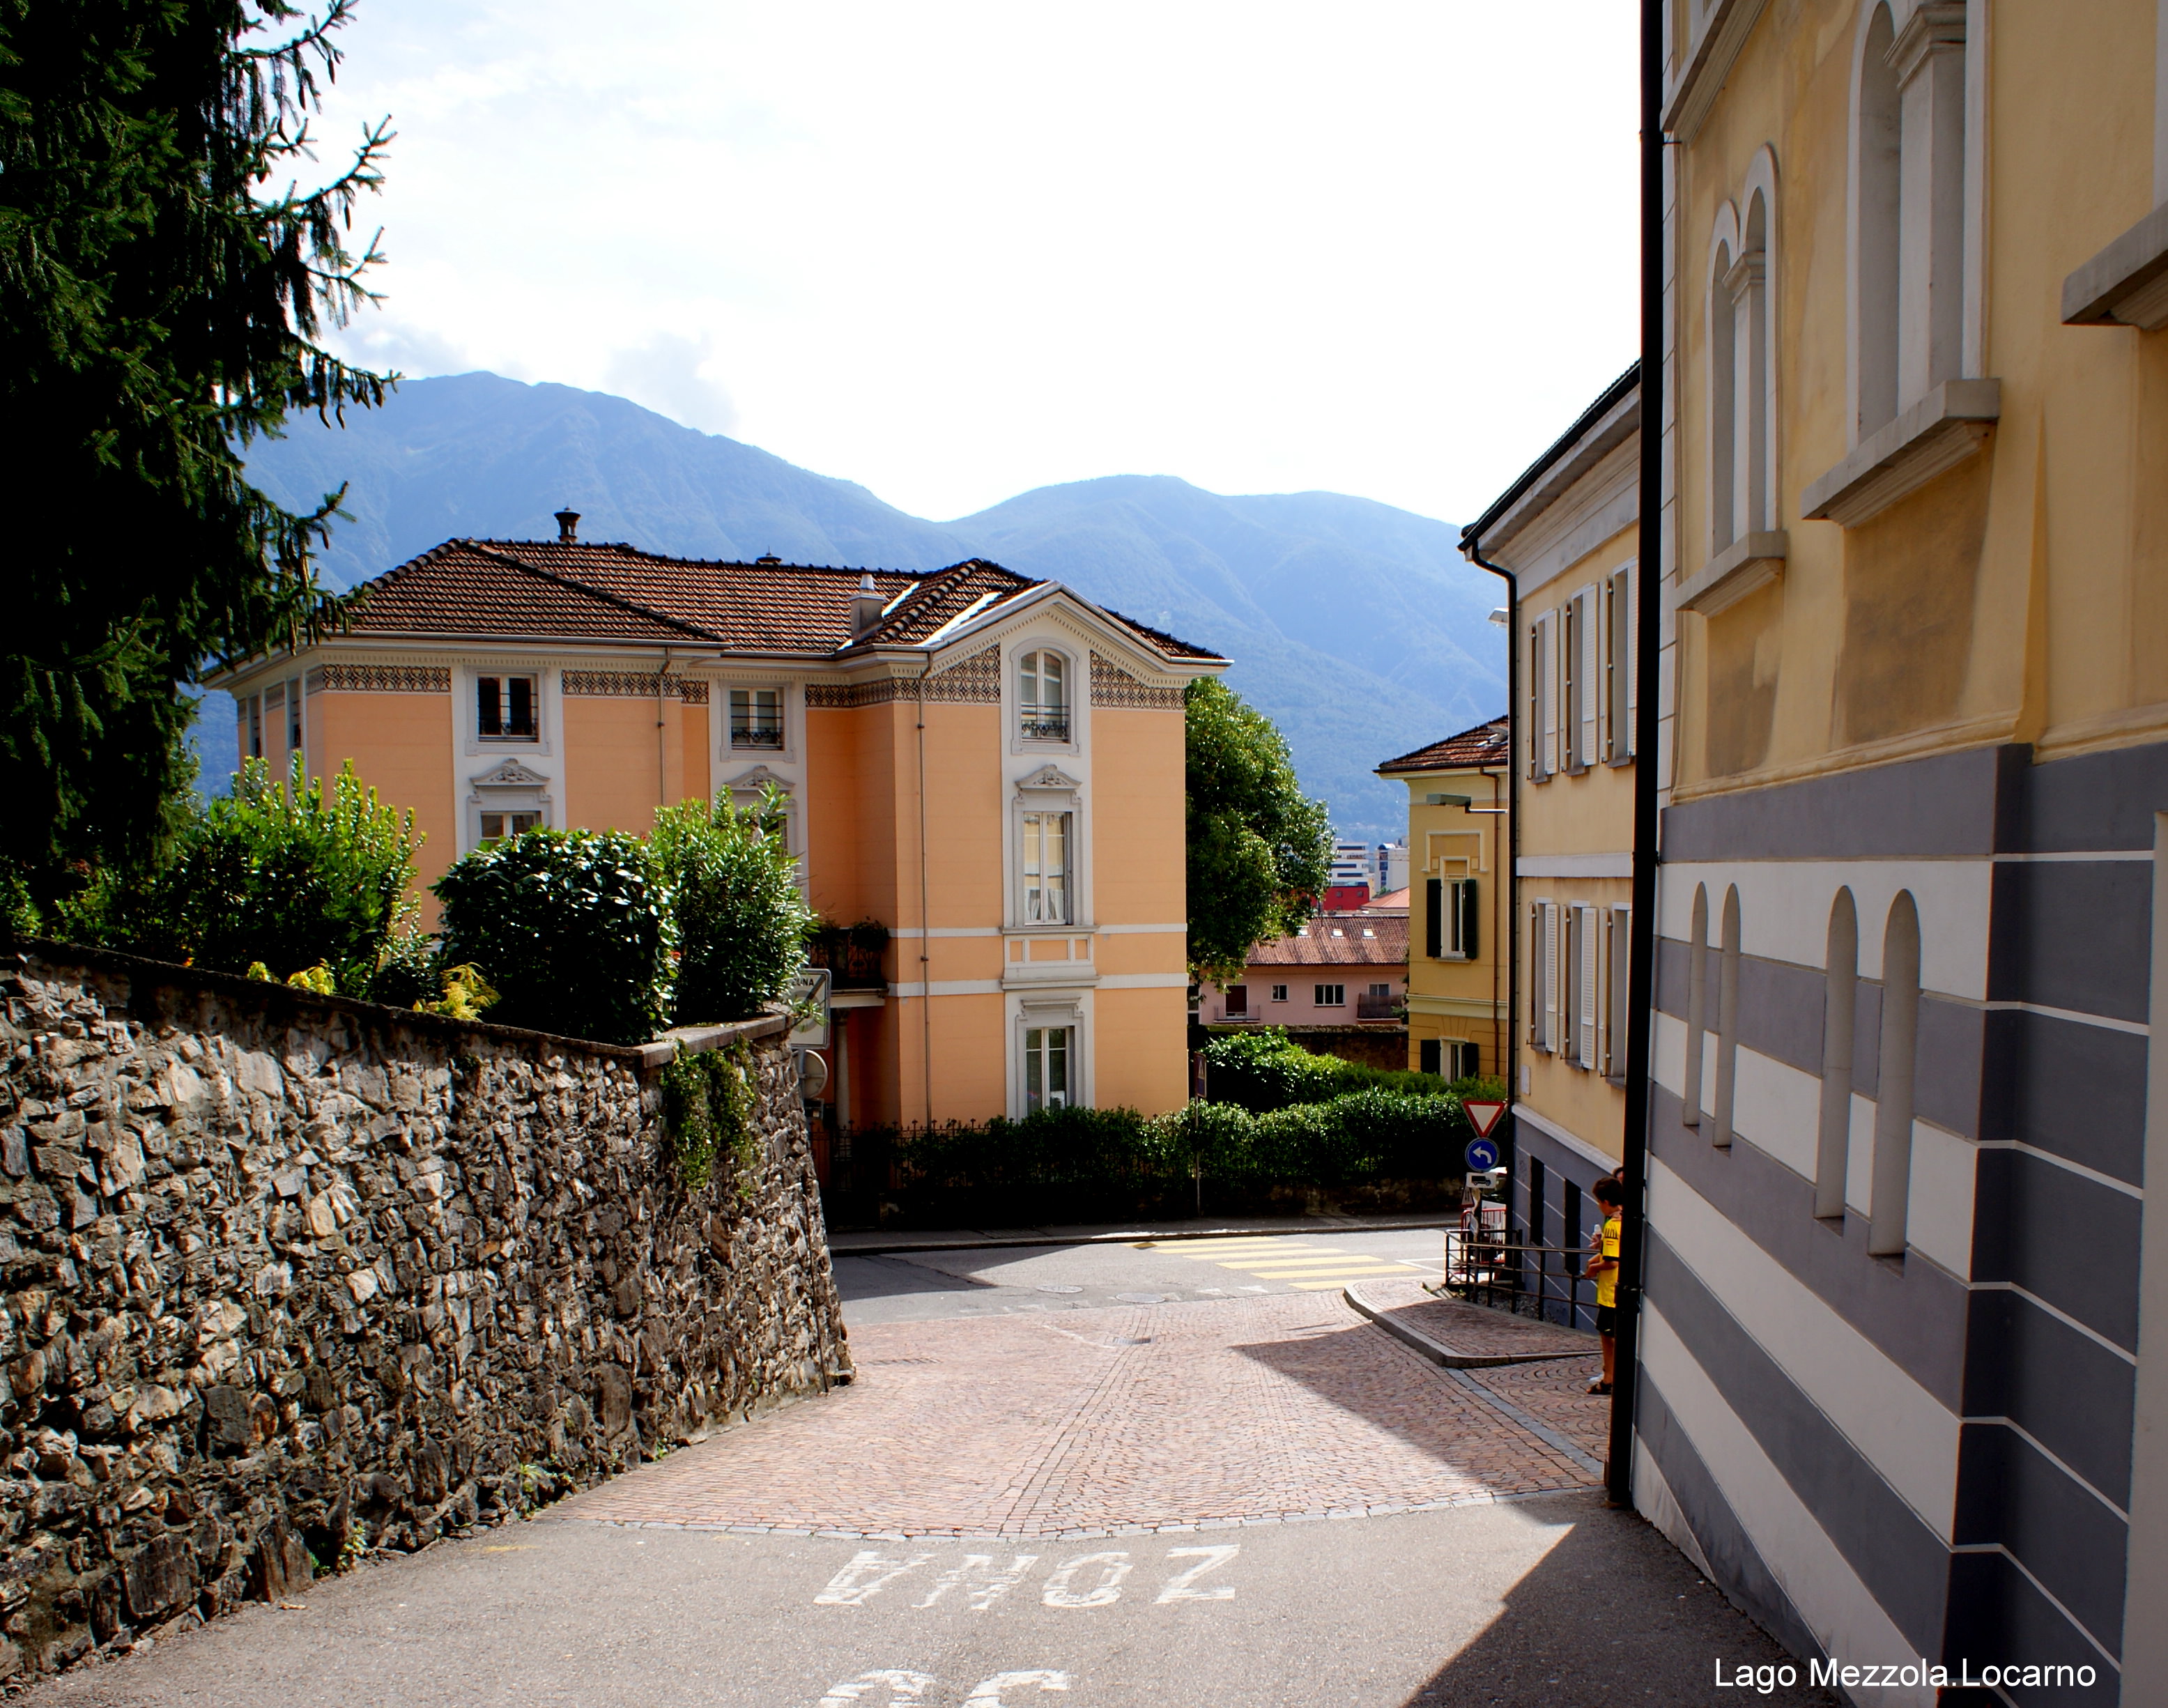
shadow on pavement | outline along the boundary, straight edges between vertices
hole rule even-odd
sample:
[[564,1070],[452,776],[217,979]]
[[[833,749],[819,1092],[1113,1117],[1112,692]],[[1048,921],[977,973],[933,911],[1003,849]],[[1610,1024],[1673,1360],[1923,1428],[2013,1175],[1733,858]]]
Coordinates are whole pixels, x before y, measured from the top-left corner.
[[832,1257],[832,1268],[841,1298],[847,1304],[866,1299],[933,1293],[954,1293],[980,1290],[998,1290],[998,1285],[969,1276],[932,1270],[904,1259],[885,1256],[858,1257],[839,1253]]
[[[1528,1502],[1522,1509],[1532,1519],[1571,1525],[1539,1562],[1512,1587],[1497,1618],[1405,1701],[1410,1708],[1602,1708],[1742,1700],[1761,1705],[1837,1705],[1836,1696],[1806,1685],[1807,1669],[1725,1600],[1661,1534],[1636,1514],[1606,1509],[1592,1494]],[[1730,1684],[1739,1671],[1789,1666],[1799,1682],[1793,1685]],[[1729,1688],[1714,1687],[1719,1661]]]

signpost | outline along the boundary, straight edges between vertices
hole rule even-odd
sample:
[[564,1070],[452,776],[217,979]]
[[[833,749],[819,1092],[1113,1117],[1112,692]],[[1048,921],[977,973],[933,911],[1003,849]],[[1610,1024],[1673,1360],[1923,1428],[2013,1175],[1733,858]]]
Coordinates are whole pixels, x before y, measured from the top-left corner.
[[1464,1100],[1464,1108],[1474,1127],[1478,1140],[1487,1139],[1496,1127],[1507,1106],[1503,1101],[1476,1100]]

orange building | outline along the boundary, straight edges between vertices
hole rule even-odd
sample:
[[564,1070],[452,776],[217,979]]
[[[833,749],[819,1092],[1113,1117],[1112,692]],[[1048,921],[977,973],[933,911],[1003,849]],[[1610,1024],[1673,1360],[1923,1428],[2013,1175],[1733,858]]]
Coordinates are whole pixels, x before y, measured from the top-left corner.
[[829,1090],[840,1127],[981,1119],[1061,1102],[1163,1111],[1185,1101],[1186,942],[1183,686],[1226,660],[1092,604],[1067,589],[975,560],[930,574],[683,560],[576,538],[577,516],[564,512],[554,542],[451,541],[373,581],[348,633],[223,671],[211,683],[236,696],[242,750],[281,768],[298,747],[312,774],[330,774],[346,761],[388,801],[416,812],[424,885],[481,841],[535,825],[647,830],[656,805],[722,794],[748,804],[773,783],[787,798],[789,833],[813,906],[839,926],[877,920],[891,933],[881,986],[838,993]]

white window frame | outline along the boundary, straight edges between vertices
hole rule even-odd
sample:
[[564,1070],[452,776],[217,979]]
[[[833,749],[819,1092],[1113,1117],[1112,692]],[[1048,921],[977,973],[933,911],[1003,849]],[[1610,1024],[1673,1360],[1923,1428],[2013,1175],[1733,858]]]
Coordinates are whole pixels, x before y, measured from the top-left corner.
[[1276,984],[1269,986],[1270,995],[1267,1000],[1275,1003],[1286,1003],[1289,1000],[1289,985],[1283,984]]
[[[503,660],[469,661],[454,671],[456,691],[454,713],[460,753],[465,756],[516,755],[523,758],[554,753],[556,722],[561,713],[559,671],[541,660],[531,658],[510,658]],[[482,677],[503,678],[523,676],[534,677],[536,735],[533,738],[483,737],[479,730],[478,683]]]
[[[1092,917],[1088,855],[1089,835],[1081,782],[1049,763],[1019,781],[1012,793],[1005,862],[1009,873],[1008,929],[1013,931],[1058,933],[1090,928]],[[1026,823],[1030,817],[1050,813],[1067,814],[1067,843],[1065,873],[1068,917],[1060,921],[1031,918],[1026,863]]]
[[[1347,1006],[1345,982],[1313,983],[1313,1007],[1317,1009],[1331,1008],[1343,1008]],[[1328,992],[1333,993],[1333,1000],[1328,1000],[1325,995]]]
[[1092,1005],[1089,991],[1011,993],[1007,998],[1008,1014],[1008,1074],[1010,1119],[1020,1119],[1028,1112],[1028,1037],[1033,1032],[1053,1028],[1066,1029],[1070,1033],[1067,1066],[1068,1106],[1093,1106]]
[[[1042,630],[1017,636],[1003,644],[1002,708],[1007,751],[1013,755],[1082,755],[1089,705],[1088,649],[1071,634],[1050,634]],[[1026,658],[1049,654],[1061,660],[1065,680],[1066,733],[1065,736],[1026,736],[1024,733],[1023,667]]]
[[1635,701],[1634,633],[1638,614],[1634,603],[1634,586],[1639,560],[1631,560],[1607,573],[1603,583],[1604,713],[1607,761],[1615,766],[1631,763],[1634,757]]
[[[725,688],[725,744],[732,753],[750,752],[783,754],[788,744],[788,694],[781,686],[739,683]],[[763,696],[773,696],[773,740],[760,739],[769,732],[762,729],[760,698]],[[738,726],[738,702],[741,696],[746,699],[747,729],[742,740]]]
[[[779,765],[795,765],[799,756],[803,704],[800,683],[741,676],[734,680],[716,680],[711,685],[709,700],[714,709],[712,735],[719,765],[743,764],[750,759]],[[732,730],[732,697],[738,692],[755,693],[773,692],[778,696],[778,711],[781,737],[780,746],[738,746],[734,744]]]

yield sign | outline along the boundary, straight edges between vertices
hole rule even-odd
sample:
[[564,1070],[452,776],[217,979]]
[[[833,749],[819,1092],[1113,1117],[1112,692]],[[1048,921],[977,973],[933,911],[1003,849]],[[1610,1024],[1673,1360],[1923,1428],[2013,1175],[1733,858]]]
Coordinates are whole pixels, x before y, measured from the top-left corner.
[[1470,1121],[1479,1138],[1487,1138],[1495,1127],[1507,1106],[1504,1101],[1493,1101],[1464,1100],[1464,1108]]

